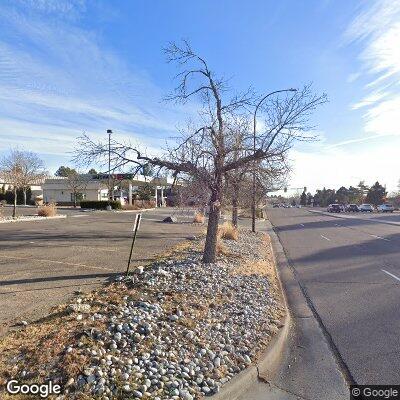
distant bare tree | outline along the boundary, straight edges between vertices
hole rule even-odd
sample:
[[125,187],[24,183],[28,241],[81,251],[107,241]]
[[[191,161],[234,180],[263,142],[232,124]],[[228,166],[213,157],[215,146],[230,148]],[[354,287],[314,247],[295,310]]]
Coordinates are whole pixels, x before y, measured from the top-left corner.
[[46,174],[42,160],[34,153],[22,151],[14,149],[10,153],[9,155],[2,158],[0,162],[0,174],[2,175],[4,180],[12,186],[14,194],[13,217],[16,217],[17,195],[17,190],[22,188],[24,195],[24,203],[26,206],[26,192],[29,186],[44,178]]
[[24,205],[28,204],[27,203],[27,191],[30,186],[37,184],[41,184],[41,182],[48,174],[45,169],[43,161],[39,158],[37,154],[30,152],[22,152],[21,151],[22,155],[21,159],[23,160],[21,167],[21,187],[23,191],[24,201]]
[[73,204],[74,208],[76,208],[79,195],[82,191],[86,189],[91,177],[86,174],[80,173],[74,170],[74,171],[69,172],[66,177],[66,181],[68,188],[72,191],[73,199]]
[[[191,124],[190,129],[181,132],[174,145],[167,149],[162,157],[147,156],[140,148],[129,143],[113,142],[111,147],[114,159],[120,163],[147,163],[156,167],[168,169],[175,175],[191,176],[208,187],[210,195],[208,202],[209,215],[205,247],[203,257],[203,262],[214,262],[216,254],[217,233],[226,175],[231,172],[254,163],[281,157],[291,148],[294,140],[312,140],[313,136],[309,134],[310,128],[308,120],[312,112],[320,105],[326,101],[326,95],[314,95],[309,85],[298,91],[287,93],[277,93],[264,102],[260,111],[264,117],[263,129],[256,132],[255,151],[253,151],[253,134],[246,133],[238,150],[234,136],[229,128],[239,116],[251,114],[250,110],[261,99],[251,90],[229,96],[229,89],[226,81],[215,76],[204,59],[196,54],[186,42],[180,47],[172,43],[165,51],[168,61],[177,63],[183,70],[177,75],[178,84],[174,92],[166,99],[184,103],[198,95],[202,105],[199,113],[199,120]],[[93,141],[85,134],[79,139],[75,160],[84,160],[89,163],[104,158],[108,151],[107,143]],[[236,157],[238,151],[240,156]]]
[[256,198],[256,204],[259,205],[266,197],[269,192],[281,189],[285,186],[288,175],[291,171],[284,154],[280,160],[274,159],[272,163],[267,161],[257,163],[254,170],[254,165],[250,168],[243,168],[233,171],[236,173],[228,175],[225,183],[227,183],[226,192],[229,199],[232,210],[231,221],[235,227],[238,223],[238,214],[239,208],[251,209],[252,205],[253,179],[253,171],[255,172],[256,186],[255,194]]

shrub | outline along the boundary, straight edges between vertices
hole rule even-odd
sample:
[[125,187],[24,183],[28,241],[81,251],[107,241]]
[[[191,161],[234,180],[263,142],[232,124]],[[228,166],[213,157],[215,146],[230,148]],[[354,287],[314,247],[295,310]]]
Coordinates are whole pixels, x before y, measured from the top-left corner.
[[57,213],[57,208],[55,203],[50,203],[50,204],[42,206],[38,209],[38,216],[47,217],[51,217],[56,215]]
[[196,213],[193,220],[193,223],[198,223],[203,224],[205,220],[205,218],[203,214],[201,213]]
[[110,205],[112,209],[121,209],[122,207],[120,202],[118,201],[92,201],[86,200],[80,202],[80,207],[84,209],[101,209],[105,210],[106,209],[108,205]]
[[229,222],[225,222],[224,224],[218,227],[218,236],[223,239],[232,240],[238,240],[238,229]]

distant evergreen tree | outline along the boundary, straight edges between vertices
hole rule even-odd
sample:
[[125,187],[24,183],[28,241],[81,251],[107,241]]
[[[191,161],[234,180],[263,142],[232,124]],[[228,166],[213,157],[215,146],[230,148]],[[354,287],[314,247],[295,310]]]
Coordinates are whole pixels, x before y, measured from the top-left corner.
[[300,197],[300,204],[304,206],[308,205],[307,204],[307,196],[304,190]]
[[386,188],[379,184],[378,180],[369,190],[366,197],[366,202],[372,204],[376,206],[381,204],[385,201],[387,193]]
[[55,171],[55,176],[64,177],[66,177],[71,174],[77,173],[75,169],[68,167],[64,166],[60,166],[56,172]]

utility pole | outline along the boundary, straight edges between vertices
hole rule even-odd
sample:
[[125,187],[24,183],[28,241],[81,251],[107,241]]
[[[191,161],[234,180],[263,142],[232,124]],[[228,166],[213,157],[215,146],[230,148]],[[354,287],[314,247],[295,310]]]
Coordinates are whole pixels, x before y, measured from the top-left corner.
[[108,194],[109,200],[112,200],[112,196],[111,179],[111,138],[112,130],[110,129],[107,130],[108,138],[108,188],[109,192]]
[[[258,110],[264,101],[271,95],[283,92],[294,92],[298,90],[292,88],[290,89],[280,90],[274,91],[262,97],[256,105],[253,117],[253,154],[255,157],[256,149],[256,132],[257,114]],[[251,208],[252,216],[252,232],[256,232],[256,160],[254,160],[253,165],[253,171],[252,194],[252,204]]]

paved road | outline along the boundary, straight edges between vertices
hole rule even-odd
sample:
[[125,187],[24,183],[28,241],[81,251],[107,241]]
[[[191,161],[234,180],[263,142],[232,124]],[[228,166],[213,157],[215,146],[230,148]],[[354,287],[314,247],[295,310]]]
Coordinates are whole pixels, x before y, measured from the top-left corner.
[[[52,306],[67,301],[76,290],[89,290],[110,279],[118,273],[124,271],[129,253],[132,235],[132,230],[135,213],[82,212],[71,210],[61,212],[69,215],[66,219],[51,220],[36,222],[23,222],[0,224],[0,335],[5,333],[11,323],[25,319],[31,320],[46,315]],[[133,257],[133,265],[144,263],[165,250],[204,228],[190,224],[167,224],[158,222],[172,211],[161,209],[144,213]],[[179,221],[191,221],[192,215],[181,215]]]
[[347,368],[352,379],[359,384],[400,384],[400,216],[396,214],[376,214],[343,216],[309,212],[305,209],[270,209],[268,213],[270,221],[274,226],[291,264],[312,305],[315,309],[341,360]]

